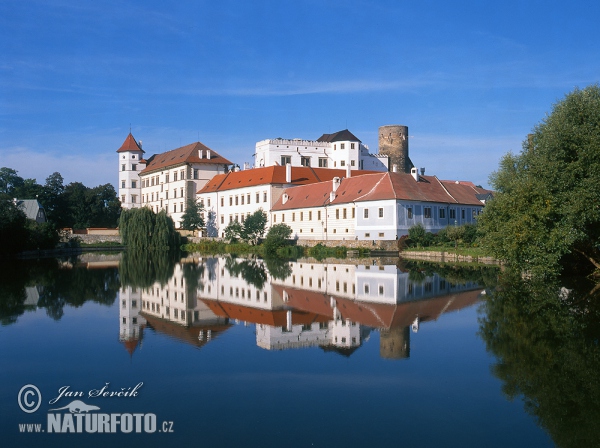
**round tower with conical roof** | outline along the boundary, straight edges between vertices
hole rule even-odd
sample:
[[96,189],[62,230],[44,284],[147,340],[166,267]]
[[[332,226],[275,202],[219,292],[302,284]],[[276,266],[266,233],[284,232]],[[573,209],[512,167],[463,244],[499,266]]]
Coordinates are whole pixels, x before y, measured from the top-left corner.
[[123,209],[129,209],[141,206],[141,187],[139,173],[147,166],[143,156],[144,152],[142,148],[141,141],[138,143],[130,132],[121,147],[117,150],[119,161],[118,195]]

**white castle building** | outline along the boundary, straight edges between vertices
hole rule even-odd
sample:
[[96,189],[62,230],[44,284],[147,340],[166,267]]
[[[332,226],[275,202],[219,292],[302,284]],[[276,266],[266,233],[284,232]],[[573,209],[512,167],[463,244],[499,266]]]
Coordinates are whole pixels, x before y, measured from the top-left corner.
[[256,143],[254,167],[263,167],[277,165],[284,166],[288,164],[295,166],[344,169],[348,166],[352,170],[388,171],[389,157],[385,155],[374,155],[369,153],[368,147],[364,144],[347,129],[330,134],[324,134],[316,140],[292,139],[284,139],[280,138],[263,140]]

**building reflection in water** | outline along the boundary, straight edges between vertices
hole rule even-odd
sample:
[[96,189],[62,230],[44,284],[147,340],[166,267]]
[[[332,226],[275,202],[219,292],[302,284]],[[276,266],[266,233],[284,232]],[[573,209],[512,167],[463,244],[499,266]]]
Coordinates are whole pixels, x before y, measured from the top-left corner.
[[235,323],[256,324],[256,345],[269,351],[317,346],[349,357],[375,329],[380,335],[380,356],[389,359],[404,359],[410,357],[410,333],[419,331],[420,324],[435,320],[444,313],[459,310],[476,303],[483,292],[481,286],[474,281],[454,284],[435,274],[413,280],[408,273],[393,265],[361,264],[334,264],[298,261],[290,262],[284,279],[272,277],[262,260],[223,258],[189,258],[176,265],[173,277],[165,284],[156,283],[146,288],[138,289],[128,286],[121,288],[121,326],[120,339],[131,354],[140,343],[145,326],[199,348]]

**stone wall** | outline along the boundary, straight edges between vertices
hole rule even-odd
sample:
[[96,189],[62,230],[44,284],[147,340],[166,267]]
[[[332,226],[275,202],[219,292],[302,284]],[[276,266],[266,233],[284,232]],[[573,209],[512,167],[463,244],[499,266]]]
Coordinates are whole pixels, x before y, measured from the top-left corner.
[[403,258],[418,260],[424,260],[438,262],[474,262],[493,265],[501,265],[501,262],[491,257],[466,256],[448,252],[426,251],[427,252],[419,251],[402,251],[399,255]]
[[340,246],[355,249],[361,248],[373,250],[390,251],[398,251],[398,240],[330,240],[326,241],[320,240],[303,240],[297,240],[296,245],[303,246],[312,247],[320,244],[327,247],[336,247]]
[[122,243],[121,236],[119,235],[106,235],[84,234],[74,235],[82,241],[82,243],[89,244],[93,244],[107,242],[111,242]]

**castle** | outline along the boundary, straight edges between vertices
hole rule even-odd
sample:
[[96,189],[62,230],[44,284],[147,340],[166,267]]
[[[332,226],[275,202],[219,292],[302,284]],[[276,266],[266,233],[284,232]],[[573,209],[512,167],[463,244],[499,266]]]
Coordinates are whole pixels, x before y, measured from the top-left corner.
[[275,138],[256,142],[253,166],[242,170],[217,152],[198,142],[146,158],[142,145],[130,133],[117,151],[119,159],[119,195],[123,208],[150,207],[155,213],[165,209],[179,229],[189,199],[199,201],[204,207],[206,225],[203,236],[222,237],[226,226],[234,221],[242,222],[251,214],[260,209],[264,210],[268,217],[267,227],[278,222],[284,222],[292,227],[294,237],[298,239],[346,240],[351,239],[394,240],[406,234],[411,226],[420,223],[429,231],[435,232],[448,225],[473,223],[492,193],[469,182],[442,181],[433,176],[425,176],[423,167],[418,173],[408,154],[408,128],[399,124],[379,127],[379,152],[375,154],[347,129],[312,140]]

